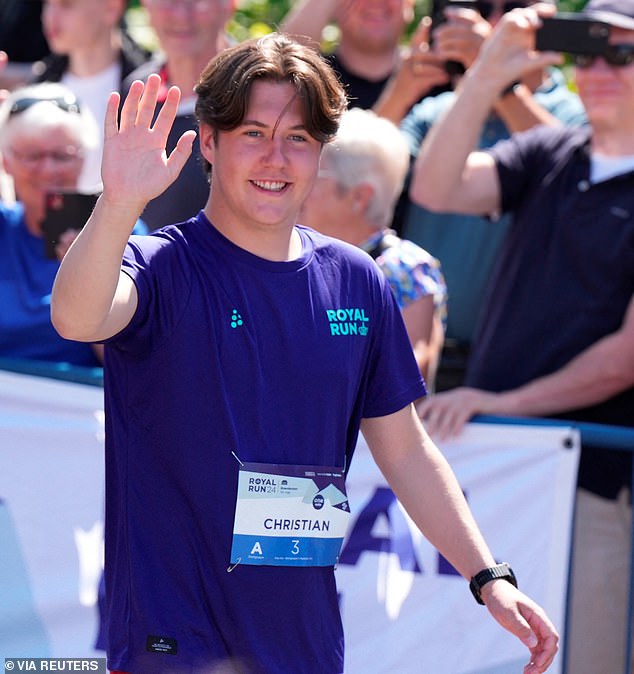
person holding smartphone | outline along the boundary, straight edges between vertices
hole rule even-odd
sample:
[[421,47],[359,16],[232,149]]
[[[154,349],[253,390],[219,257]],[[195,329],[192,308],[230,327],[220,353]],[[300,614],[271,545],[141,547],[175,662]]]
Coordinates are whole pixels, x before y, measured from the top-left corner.
[[[6,194],[0,204],[0,357],[62,362],[83,366],[99,366],[98,352],[89,345],[62,339],[52,326],[50,319],[50,297],[54,279],[65,250],[84,222],[66,222],[69,232],[56,248],[57,257],[50,259],[46,253],[46,241],[43,226],[46,216],[47,195],[52,192],[75,192],[86,151],[97,144],[98,130],[93,118],[83,111],[80,103],[69,89],[57,83],[43,83],[20,88],[11,93],[0,107],[0,152],[4,170],[13,194]],[[5,57],[1,57],[0,64],[7,62]]]
[[[429,397],[420,405],[420,414],[433,435],[443,437],[459,433],[465,422],[475,414],[549,417],[632,428],[634,401],[634,117],[634,0],[590,0],[579,17],[609,25],[608,44],[600,54],[589,38],[586,53],[573,54],[574,79],[590,123],[584,127],[541,126],[514,135],[486,150],[473,150],[491,105],[508,84],[534,68],[563,61],[561,52],[535,50],[537,33],[553,9],[544,5],[509,12],[498,25],[477,60],[466,73],[453,106],[426,138],[416,163],[412,188],[415,198],[429,208],[490,217],[489,228],[495,230],[499,213],[509,213],[511,220],[494,273],[467,370],[465,386]],[[628,613],[628,579],[630,575],[632,454],[596,440],[582,445],[577,487],[568,642],[568,671],[572,674],[625,671],[627,635],[631,628]]]

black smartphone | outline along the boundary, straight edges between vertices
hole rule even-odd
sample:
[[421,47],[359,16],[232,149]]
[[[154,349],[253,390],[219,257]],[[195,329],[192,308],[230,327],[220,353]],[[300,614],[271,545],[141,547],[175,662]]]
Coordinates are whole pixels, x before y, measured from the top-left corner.
[[46,257],[50,259],[56,259],[55,248],[61,235],[69,229],[81,229],[89,218],[99,195],[98,193],[86,193],[58,191],[47,193],[46,198],[46,212],[42,227],[45,238],[44,247]]
[[536,49],[540,51],[552,51],[576,54],[603,54],[608,44],[610,29],[609,24],[575,13],[560,13],[555,16],[542,18],[542,26],[536,31]]
[[[462,7],[476,9],[476,0],[433,0],[431,10],[431,21],[429,37],[430,47],[433,40],[433,34],[436,27],[447,21],[444,11],[447,7]],[[465,69],[463,64],[457,61],[445,61],[445,70],[450,75],[459,75],[464,73]]]

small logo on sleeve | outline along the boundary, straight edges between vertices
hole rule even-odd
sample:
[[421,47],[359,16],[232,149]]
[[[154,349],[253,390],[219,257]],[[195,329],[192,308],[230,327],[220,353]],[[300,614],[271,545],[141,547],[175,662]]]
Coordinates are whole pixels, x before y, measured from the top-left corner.
[[369,319],[362,308],[343,308],[341,309],[330,309],[326,310],[331,335],[336,336],[343,336],[354,335],[367,336],[369,329]]
[[155,636],[151,635],[147,637],[146,646],[146,650],[149,652],[159,653],[171,655],[176,655],[178,652],[178,647],[177,640],[175,639],[163,636]]

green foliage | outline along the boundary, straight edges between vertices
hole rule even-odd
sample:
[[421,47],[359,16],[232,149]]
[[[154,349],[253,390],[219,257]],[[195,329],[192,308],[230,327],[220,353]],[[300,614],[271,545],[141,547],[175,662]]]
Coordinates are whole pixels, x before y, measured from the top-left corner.
[[[237,10],[227,26],[228,31],[236,40],[241,41],[248,38],[260,36],[269,32],[276,30],[295,0],[238,0]],[[134,32],[138,31],[137,35],[143,43],[153,47],[151,35],[143,31],[146,26],[145,14],[139,7],[139,0],[130,0],[128,4],[129,8],[128,15]],[[432,0],[415,0],[415,19],[409,27],[406,37],[408,39],[422,17],[430,15]],[[559,11],[580,11],[588,0],[558,0]],[[328,31],[324,32],[324,43],[322,47],[327,51],[332,48],[336,42],[337,35],[336,31]]]
[[228,26],[228,32],[239,41],[252,37],[257,37],[277,29],[283,18],[293,4],[292,0],[239,0],[237,9]]

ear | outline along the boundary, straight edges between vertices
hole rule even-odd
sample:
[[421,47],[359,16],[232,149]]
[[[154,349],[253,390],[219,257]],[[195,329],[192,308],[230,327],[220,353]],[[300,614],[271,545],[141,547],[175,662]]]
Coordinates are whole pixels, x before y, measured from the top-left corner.
[[198,130],[199,136],[200,151],[202,155],[210,164],[214,164],[216,145],[216,132],[214,128],[206,124],[201,123]]
[[374,196],[375,191],[373,186],[368,183],[360,183],[351,189],[352,195],[352,211],[359,214],[365,214],[370,202]]

